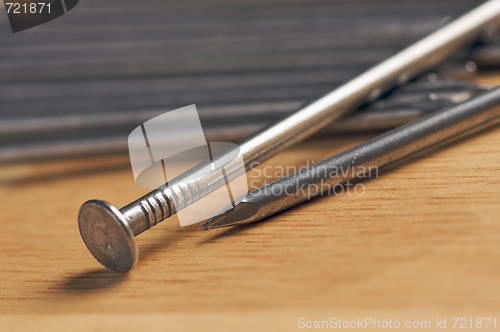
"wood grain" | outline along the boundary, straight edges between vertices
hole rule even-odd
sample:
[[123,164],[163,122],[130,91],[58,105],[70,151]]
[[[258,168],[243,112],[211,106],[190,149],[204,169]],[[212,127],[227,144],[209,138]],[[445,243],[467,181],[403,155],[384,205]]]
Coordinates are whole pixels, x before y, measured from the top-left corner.
[[[113,273],[101,267],[88,252],[79,235],[76,220],[77,209],[86,200],[96,198],[106,200],[120,207],[146,192],[134,183],[127,156],[6,165],[0,168],[0,314],[0,330],[53,331],[106,330],[193,331],[288,331],[297,329],[297,318],[328,320],[333,317],[348,318],[375,316],[381,319],[428,319],[435,326],[436,318],[447,318],[449,327],[452,317],[494,317],[500,306],[500,127],[495,127],[400,164],[363,183],[365,194],[323,197],[301,205],[263,222],[248,226],[201,233],[198,225],[181,228],[175,218],[165,221],[137,238],[140,254],[139,265],[128,274]],[[371,136],[346,136],[311,140],[287,151],[261,166],[302,165],[319,160],[365,140]],[[498,84],[499,75],[492,75],[477,80]]]

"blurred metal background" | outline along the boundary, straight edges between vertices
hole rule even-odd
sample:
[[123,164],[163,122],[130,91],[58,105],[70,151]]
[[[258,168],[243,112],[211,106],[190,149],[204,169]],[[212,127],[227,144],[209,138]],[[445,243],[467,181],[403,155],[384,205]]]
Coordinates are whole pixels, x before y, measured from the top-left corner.
[[[237,140],[268,123],[294,111],[303,103],[326,92],[483,2],[477,1],[316,1],[307,0],[174,1],[82,0],[71,12],[44,25],[15,34],[4,28],[0,39],[0,161],[123,152],[127,150],[127,136],[133,128],[158,114],[191,104],[197,105],[208,140]],[[385,129],[408,121],[464,97],[482,91],[485,87],[468,83],[452,83],[434,78],[424,78],[411,88],[396,92],[389,103],[380,101],[363,111],[385,111],[385,126],[373,127],[373,118],[342,123],[331,130],[342,132],[371,129]],[[492,35],[486,35],[473,49],[464,51],[439,69],[444,73],[465,68],[497,68],[500,64],[500,42]],[[6,15],[2,12],[0,26],[8,25]]]

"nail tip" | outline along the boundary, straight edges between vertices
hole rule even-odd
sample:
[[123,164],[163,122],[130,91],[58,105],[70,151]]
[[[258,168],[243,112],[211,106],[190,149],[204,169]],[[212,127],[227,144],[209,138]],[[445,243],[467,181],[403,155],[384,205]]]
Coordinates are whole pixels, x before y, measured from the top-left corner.
[[232,208],[221,213],[213,217],[207,222],[200,227],[204,231],[214,229],[222,228],[232,226],[240,224],[244,224],[252,222],[255,215],[258,212],[259,208],[257,204],[242,201]]

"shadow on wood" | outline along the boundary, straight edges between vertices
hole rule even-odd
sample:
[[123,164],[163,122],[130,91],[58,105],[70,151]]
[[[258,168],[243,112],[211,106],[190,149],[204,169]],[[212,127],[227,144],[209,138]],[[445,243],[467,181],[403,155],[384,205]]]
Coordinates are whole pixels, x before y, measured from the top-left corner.
[[102,269],[89,271],[70,277],[61,283],[58,291],[70,293],[87,293],[90,291],[95,291],[103,289],[107,289],[116,286],[127,279],[127,274],[107,270],[103,267]]

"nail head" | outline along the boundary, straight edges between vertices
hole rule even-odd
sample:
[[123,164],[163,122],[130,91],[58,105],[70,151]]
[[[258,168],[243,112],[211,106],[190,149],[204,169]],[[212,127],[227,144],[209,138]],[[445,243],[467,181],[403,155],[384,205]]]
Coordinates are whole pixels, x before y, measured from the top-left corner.
[[121,212],[114,206],[104,201],[95,200],[91,200],[82,205],[79,211],[78,220],[80,233],[85,244],[94,257],[105,267],[120,272],[126,272],[132,269],[136,264],[138,260],[138,250],[133,233]]

